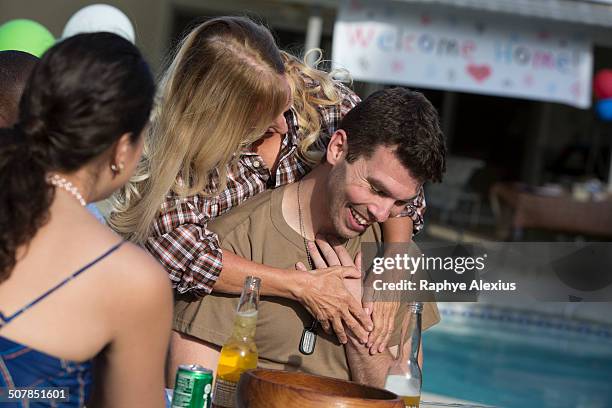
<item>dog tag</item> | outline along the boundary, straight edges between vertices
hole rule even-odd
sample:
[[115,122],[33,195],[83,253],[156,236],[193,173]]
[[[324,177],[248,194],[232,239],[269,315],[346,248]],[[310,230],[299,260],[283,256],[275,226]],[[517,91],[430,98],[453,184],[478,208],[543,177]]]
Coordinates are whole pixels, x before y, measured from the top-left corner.
[[314,351],[316,343],[317,335],[316,330],[317,332],[318,320],[314,320],[310,327],[305,327],[302,334],[299,347],[300,352],[305,355],[311,355]]

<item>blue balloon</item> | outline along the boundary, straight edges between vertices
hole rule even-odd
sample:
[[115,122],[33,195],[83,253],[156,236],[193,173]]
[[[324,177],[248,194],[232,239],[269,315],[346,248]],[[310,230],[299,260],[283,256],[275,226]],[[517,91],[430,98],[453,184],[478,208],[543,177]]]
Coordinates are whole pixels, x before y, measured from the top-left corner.
[[612,98],[605,98],[607,99],[602,99],[597,102],[596,109],[597,113],[601,120],[606,121],[612,121]]

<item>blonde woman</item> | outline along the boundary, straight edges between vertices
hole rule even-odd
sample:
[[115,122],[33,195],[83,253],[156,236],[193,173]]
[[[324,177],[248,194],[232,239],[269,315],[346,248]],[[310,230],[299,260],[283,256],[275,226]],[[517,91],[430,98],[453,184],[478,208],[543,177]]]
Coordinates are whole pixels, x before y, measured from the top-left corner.
[[[371,318],[345,288],[343,279],[360,277],[353,268],[337,266],[308,272],[273,268],[246,260],[228,252],[222,252],[216,235],[207,229],[208,222],[263,191],[299,180],[311,169],[340,120],[359,100],[353,92],[323,72],[308,68],[294,57],[280,52],[268,30],[245,18],[221,17],[201,24],[189,33],[181,44],[163,79],[158,106],[139,175],[119,199],[110,222],[115,229],[130,239],[142,245],[164,265],[177,293],[201,297],[211,292],[239,293],[246,275],[256,275],[263,279],[262,295],[278,296],[300,301],[326,330],[333,329],[342,343],[347,341],[343,323],[374,350],[382,349],[391,330],[396,306],[380,303],[374,306],[373,318],[379,327],[369,334],[374,327]],[[411,238],[413,219],[416,231],[422,224],[423,198],[418,198],[405,214],[413,216],[391,220],[385,230],[388,239],[406,241]],[[197,345],[186,323],[177,319],[172,339],[172,362],[192,361]],[[213,368],[217,363],[200,359],[201,363]]]

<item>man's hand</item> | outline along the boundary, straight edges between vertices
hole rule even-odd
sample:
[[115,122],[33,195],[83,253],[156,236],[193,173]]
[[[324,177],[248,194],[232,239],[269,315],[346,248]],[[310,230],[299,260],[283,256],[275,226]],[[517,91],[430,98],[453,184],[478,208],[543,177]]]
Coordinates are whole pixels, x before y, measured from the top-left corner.
[[[385,291],[384,293],[374,290],[372,279],[379,278],[372,274],[366,279],[365,288],[366,288],[363,303],[364,307],[370,311],[372,320],[374,324],[374,329],[370,334],[367,345],[371,354],[381,353],[385,351],[395,328],[395,319],[401,305],[401,297],[399,292],[391,291]],[[382,278],[390,282],[396,282],[404,278],[403,274],[395,270],[387,270]]]
[[378,301],[373,302],[368,302],[363,306],[372,311],[371,316],[374,325],[374,329],[370,334],[367,344],[370,350],[370,354],[381,353],[386,350],[390,338],[395,328],[395,318],[400,306],[400,302]]
[[308,244],[315,267],[323,267],[335,265],[341,266],[352,267],[359,273],[361,279],[345,279],[344,284],[347,289],[357,301],[361,302],[363,294],[362,284],[361,259],[361,253],[357,254],[354,260],[351,258],[346,249],[337,237],[329,236],[326,237],[319,235],[316,238],[316,245],[310,241]]
[[[344,247],[338,239],[334,237],[324,237],[319,235],[316,239],[316,245],[311,242],[307,243],[313,259],[313,264],[317,267],[325,268],[329,265],[353,266],[361,275],[361,252],[357,253],[353,261]],[[355,279],[345,279],[344,284],[347,289],[353,296],[357,300],[361,302],[363,295],[362,281]],[[371,313],[365,309],[367,315]]]
[[[386,350],[387,345],[395,328],[395,318],[400,306],[399,298],[397,301],[371,301],[364,304],[364,309],[367,313],[371,313],[371,317],[375,328],[370,332],[367,344],[370,350],[370,354],[381,353]],[[361,258],[359,253],[354,262],[343,245],[335,236],[317,236],[316,243],[309,243],[309,249],[316,268],[334,265],[353,266],[361,272]],[[361,289],[362,291],[361,281],[357,282],[346,280],[345,285],[353,295],[361,299]],[[355,287],[352,291],[350,287],[356,284],[359,284],[358,293]],[[372,299],[371,295],[368,299]]]
[[[299,298],[304,307],[319,321],[325,331],[329,332],[331,327],[342,344],[347,343],[347,336],[342,322],[358,337],[363,344],[367,341],[369,332],[372,328],[372,321],[362,308],[360,303],[347,289],[344,283],[352,281],[361,286],[361,274],[353,267],[334,266],[326,268],[320,268],[310,271],[305,271],[305,279],[302,283]],[[296,269],[304,271],[303,264],[297,264]]]

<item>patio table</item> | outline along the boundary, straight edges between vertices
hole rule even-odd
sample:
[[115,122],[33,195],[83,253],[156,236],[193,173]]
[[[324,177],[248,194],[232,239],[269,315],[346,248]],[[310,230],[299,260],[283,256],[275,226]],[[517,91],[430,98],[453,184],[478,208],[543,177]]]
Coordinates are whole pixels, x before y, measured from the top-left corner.
[[612,237],[612,198],[599,201],[577,201],[568,193],[562,193],[552,196],[539,193],[534,189],[515,183],[495,183],[490,191],[491,204],[498,220],[498,232],[502,235],[510,227],[513,240],[521,240],[524,229],[533,229],[598,237]]
[[476,405],[467,403],[447,403],[441,402],[425,401],[421,401],[419,408],[424,408],[443,407],[466,408],[491,408],[491,406],[480,405]]
[[[449,408],[491,408],[490,406],[480,405],[476,405],[469,403],[438,402],[432,401],[422,400],[420,403],[420,408],[448,407]],[[173,389],[165,389],[166,401],[166,407],[170,408],[172,399]]]

